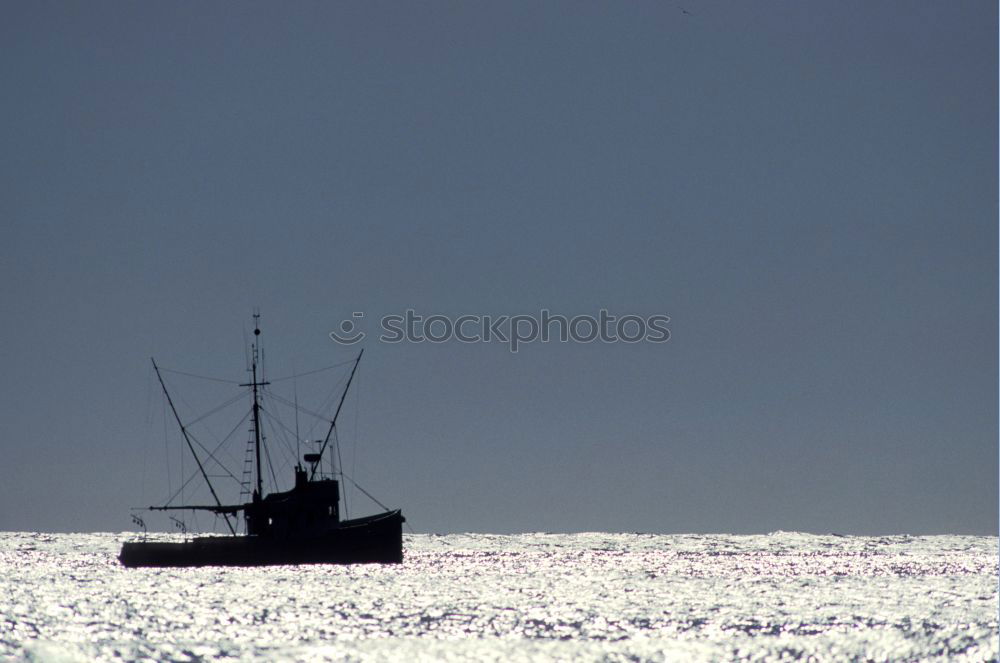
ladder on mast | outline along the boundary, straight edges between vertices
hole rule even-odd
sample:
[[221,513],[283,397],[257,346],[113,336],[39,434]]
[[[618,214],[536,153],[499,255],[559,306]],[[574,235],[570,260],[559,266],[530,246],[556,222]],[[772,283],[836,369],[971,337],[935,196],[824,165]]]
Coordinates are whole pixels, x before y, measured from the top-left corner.
[[255,432],[253,427],[253,423],[251,423],[247,445],[241,483],[240,502],[245,503],[250,501],[253,489],[252,486],[254,471],[255,447]]

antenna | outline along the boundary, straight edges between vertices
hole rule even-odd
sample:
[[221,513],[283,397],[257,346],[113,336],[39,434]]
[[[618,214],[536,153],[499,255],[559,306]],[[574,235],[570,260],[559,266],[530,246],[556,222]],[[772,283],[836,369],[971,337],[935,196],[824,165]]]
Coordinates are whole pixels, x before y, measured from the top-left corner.
[[296,464],[299,465],[301,456],[300,449],[299,415],[297,397],[297,372],[293,362],[293,388],[294,398],[295,420],[296,453]]
[[244,323],[242,330],[243,338],[243,344],[245,359],[245,363],[246,371],[250,372],[251,361],[250,360],[250,354],[249,350],[250,344],[247,337],[247,331]]

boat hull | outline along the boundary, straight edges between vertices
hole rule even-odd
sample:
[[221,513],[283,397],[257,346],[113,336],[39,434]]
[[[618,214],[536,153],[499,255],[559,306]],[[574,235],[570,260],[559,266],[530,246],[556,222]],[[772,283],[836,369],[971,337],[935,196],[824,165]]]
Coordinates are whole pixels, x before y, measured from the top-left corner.
[[402,563],[402,524],[405,520],[398,510],[359,519],[343,521],[336,527],[319,534],[281,538],[260,536],[208,536],[177,543],[137,541],[124,543],[118,560],[126,567],[263,566],[268,565],[392,563]]

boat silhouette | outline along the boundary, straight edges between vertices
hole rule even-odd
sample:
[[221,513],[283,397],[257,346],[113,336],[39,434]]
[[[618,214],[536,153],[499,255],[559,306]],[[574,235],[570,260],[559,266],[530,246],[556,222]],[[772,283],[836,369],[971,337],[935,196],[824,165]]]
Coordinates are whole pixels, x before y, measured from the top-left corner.
[[[339,415],[364,351],[357,355],[319,452],[305,454],[302,459],[309,467],[297,462],[294,469],[294,485],[289,491],[264,493],[261,453],[264,442],[261,432],[262,407],[260,390],[268,384],[260,369],[259,314],[254,313],[254,338],[250,350],[250,381],[239,386],[249,387],[251,401],[253,459],[246,462],[252,463],[253,488],[249,501],[233,504],[222,503],[178,413],[155,360],[153,366],[167,402],[202,478],[206,483],[215,504],[150,506],[151,511],[209,511],[223,518],[230,534],[200,536],[181,542],[133,541],[124,543],[118,557],[125,567],[254,566],[269,565],[332,563],[402,563],[402,523],[406,521],[399,510],[389,510],[365,517],[341,520],[341,481],[320,472]],[[240,513],[245,523],[244,533],[238,533]],[[144,527],[142,520],[133,515],[133,520]]]

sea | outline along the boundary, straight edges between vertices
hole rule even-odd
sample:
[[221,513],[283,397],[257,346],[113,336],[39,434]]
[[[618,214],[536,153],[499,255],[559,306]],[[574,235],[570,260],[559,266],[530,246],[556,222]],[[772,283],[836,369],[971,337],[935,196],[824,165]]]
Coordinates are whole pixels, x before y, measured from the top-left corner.
[[[135,533],[52,534],[0,532],[0,660],[57,661],[769,661],[992,661],[998,658],[998,538],[978,536],[850,536],[776,532],[764,535],[550,534],[405,534],[403,563],[399,565],[325,565],[252,568],[124,569],[116,560],[122,541],[136,539]],[[180,540],[182,535],[150,534],[151,539]]]

